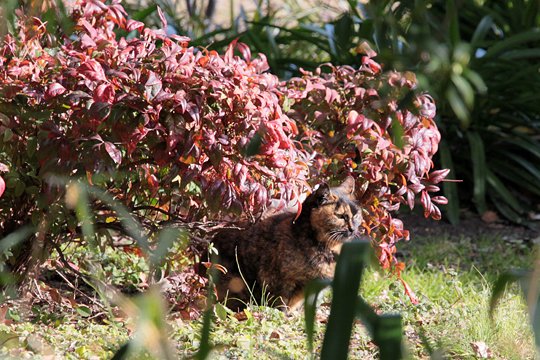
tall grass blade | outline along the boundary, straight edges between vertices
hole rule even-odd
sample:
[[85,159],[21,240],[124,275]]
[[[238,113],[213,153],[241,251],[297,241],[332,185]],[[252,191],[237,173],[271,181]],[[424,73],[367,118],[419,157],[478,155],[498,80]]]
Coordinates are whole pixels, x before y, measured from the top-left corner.
[[400,314],[378,315],[360,296],[357,301],[356,316],[361,319],[369,331],[374,343],[379,347],[379,358],[382,360],[394,360],[401,359],[403,355],[402,340],[403,336],[402,319]]
[[[4,253],[10,250],[26,239],[32,234],[34,233],[35,229],[32,225],[26,225],[21,227],[15,231],[0,239],[0,257]],[[1,264],[0,267],[1,269]]]
[[504,273],[500,275],[493,285],[489,306],[489,314],[492,319],[496,308],[508,285],[516,282],[520,283],[523,281],[528,281],[530,278],[531,272],[527,270],[512,270]]
[[178,228],[166,227],[159,232],[155,249],[151,252],[150,257],[150,267],[158,267],[164,260],[170,249],[177,240],[181,239],[183,243],[187,243],[188,239],[187,231]]
[[523,296],[527,303],[529,312],[529,318],[533,329],[537,351],[540,351],[540,296],[538,284],[540,275],[537,260],[536,268],[532,271],[525,270],[521,269],[509,271],[500,275],[498,279],[494,282],[489,309],[490,318],[493,319],[493,315],[497,305],[507,286],[512,283],[519,283]]
[[378,325],[373,337],[375,343],[379,348],[379,355],[381,360],[395,360],[403,358],[402,348],[403,332],[401,315],[397,314],[391,314],[389,315],[381,315],[378,320]]
[[370,242],[365,240],[356,239],[355,241],[343,245],[342,249],[337,262],[333,284],[333,298],[327,327],[323,342],[321,357],[322,360],[331,359],[347,359],[348,350],[358,296],[357,296],[364,267],[366,266],[368,259],[368,251],[370,247]]
[[305,293],[304,309],[305,319],[305,327],[307,338],[308,346],[308,350],[311,355],[313,351],[313,339],[315,320],[318,296],[323,289],[331,285],[331,281],[323,279],[317,279],[312,281],[306,286]]
[[147,254],[151,253],[150,247],[144,231],[141,225],[127,209],[124,205],[117,201],[108,193],[95,187],[90,186],[88,189],[89,194],[106,204],[113,210],[116,212],[121,223],[126,231],[137,243],[140,248]]

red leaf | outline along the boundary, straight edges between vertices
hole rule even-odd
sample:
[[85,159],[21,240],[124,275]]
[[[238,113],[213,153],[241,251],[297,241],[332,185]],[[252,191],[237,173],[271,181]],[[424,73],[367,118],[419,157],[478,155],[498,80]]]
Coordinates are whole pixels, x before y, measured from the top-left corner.
[[158,76],[152,71],[150,71],[148,75],[148,78],[144,85],[145,89],[144,93],[146,98],[150,100],[154,99],[159,92],[160,94],[160,92],[162,88],[162,83]]
[[95,89],[93,94],[93,98],[95,102],[100,102],[112,104],[114,101],[115,97],[115,93],[114,89],[112,85],[108,83],[102,83]]
[[113,143],[109,142],[104,142],[104,145],[107,152],[112,159],[116,164],[120,164],[122,160],[122,156],[121,152]]
[[45,93],[45,99],[48,100],[54,97],[62,94],[66,91],[65,87],[58,83],[53,83],[48,86],[48,87]]
[[78,72],[90,80],[97,81],[102,81],[107,80],[103,69],[100,63],[95,60],[91,59],[81,64],[78,69]]
[[404,288],[404,290],[406,294],[409,298],[412,303],[416,305],[419,303],[418,299],[413,291],[406,281],[400,278],[400,280]]
[[105,120],[110,114],[111,108],[111,104],[102,102],[94,102],[90,107],[89,112],[88,112],[92,119],[98,120],[101,121]]

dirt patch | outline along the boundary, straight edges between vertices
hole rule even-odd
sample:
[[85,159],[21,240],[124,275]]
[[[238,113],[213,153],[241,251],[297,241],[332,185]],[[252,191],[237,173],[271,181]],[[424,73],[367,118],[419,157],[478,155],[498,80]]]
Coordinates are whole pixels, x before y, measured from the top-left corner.
[[462,217],[459,225],[453,225],[444,220],[438,221],[424,218],[422,215],[414,213],[405,214],[398,216],[403,222],[406,228],[410,230],[411,240],[420,237],[424,238],[435,237],[446,235],[451,238],[458,238],[465,237],[473,239],[484,236],[500,236],[503,240],[514,243],[540,244],[540,222],[536,221],[528,226],[521,226],[496,218],[484,217],[484,220],[478,215],[471,212],[465,212]]

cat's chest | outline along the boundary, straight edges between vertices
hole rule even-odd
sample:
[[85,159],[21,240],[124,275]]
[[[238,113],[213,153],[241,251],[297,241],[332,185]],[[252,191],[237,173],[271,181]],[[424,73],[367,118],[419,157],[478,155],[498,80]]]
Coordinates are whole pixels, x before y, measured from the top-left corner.
[[334,274],[336,261],[338,255],[341,249],[341,246],[338,247],[330,248],[317,247],[305,252],[304,263],[304,271],[310,274],[307,276],[314,278],[318,277],[327,278],[332,278]]

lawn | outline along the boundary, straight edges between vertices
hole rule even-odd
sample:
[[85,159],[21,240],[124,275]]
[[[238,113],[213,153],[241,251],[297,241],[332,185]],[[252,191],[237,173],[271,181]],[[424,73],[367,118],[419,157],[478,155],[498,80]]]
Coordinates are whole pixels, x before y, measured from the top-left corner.
[[[452,359],[473,359],[488,356],[497,359],[535,359],[533,336],[528,325],[526,310],[517,287],[510,287],[497,308],[492,322],[488,314],[491,284],[501,272],[511,268],[521,268],[530,266],[533,251],[523,243],[506,241],[498,235],[468,236],[449,236],[444,234],[427,237],[419,237],[400,246],[400,256],[409,264],[403,276],[415,291],[421,303],[413,305],[406,297],[400,284],[373,266],[366,271],[361,290],[366,300],[382,313],[397,312],[403,316],[407,353],[410,358],[429,358],[429,351],[435,358],[440,355]],[[201,320],[185,320],[176,312],[169,312],[167,326],[159,326],[159,306],[155,296],[137,300],[134,306],[121,307],[123,311],[105,308],[102,315],[91,306],[71,306],[64,300],[70,297],[67,291],[60,290],[62,301],[51,307],[51,303],[31,303],[24,299],[3,304],[0,314],[0,358],[85,359],[110,358],[131,337],[139,340],[134,341],[130,358],[164,358],[166,354],[155,349],[167,349],[173,357],[190,357],[196,353],[200,345]],[[252,306],[245,313],[237,314],[228,313],[224,308],[218,306],[209,339],[214,346],[209,358],[244,359],[308,358],[308,352],[302,314],[287,314],[262,306]],[[133,254],[111,254],[108,266],[118,283],[124,275],[126,281],[132,281],[135,273],[144,267]],[[351,342],[350,359],[364,359],[377,358],[377,349],[360,323],[356,324]],[[329,310],[330,294],[326,292],[317,313],[316,352],[320,347]],[[139,309],[157,308],[153,318],[146,315],[134,320]],[[54,293],[53,282],[48,284],[40,283],[40,289]],[[169,334],[169,349],[161,342],[165,333]],[[149,345],[150,352],[137,349],[141,344]]]

